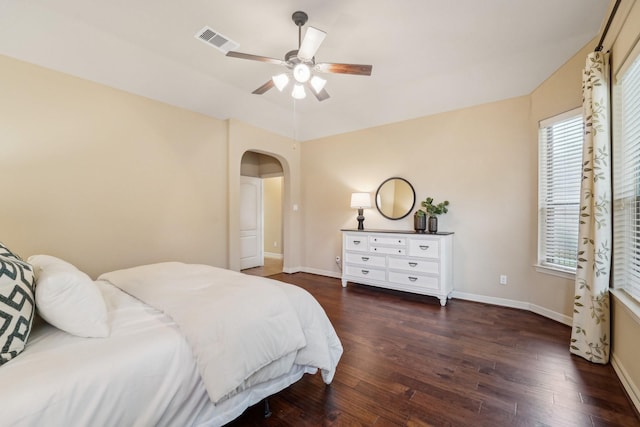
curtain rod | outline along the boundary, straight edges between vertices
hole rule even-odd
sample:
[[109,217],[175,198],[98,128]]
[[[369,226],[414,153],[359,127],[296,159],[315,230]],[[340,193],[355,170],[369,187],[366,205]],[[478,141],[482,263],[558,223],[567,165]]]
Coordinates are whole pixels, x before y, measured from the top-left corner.
[[606,36],[608,32],[610,26],[616,13],[620,3],[621,3],[621,0],[616,0],[616,2],[612,10],[604,29],[603,33],[597,46],[595,50],[597,52],[602,51],[603,47],[603,43]]

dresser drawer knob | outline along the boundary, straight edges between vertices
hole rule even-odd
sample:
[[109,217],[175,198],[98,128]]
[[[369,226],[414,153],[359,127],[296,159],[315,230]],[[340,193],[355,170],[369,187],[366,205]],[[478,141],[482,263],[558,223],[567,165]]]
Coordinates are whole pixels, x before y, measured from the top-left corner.
[[369,270],[361,270],[361,272],[365,275],[367,275],[369,272]]
[[419,246],[421,250],[426,250],[430,247],[427,245],[421,245]]
[[411,267],[415,267],[417,266],[417,262],[409,262],[409,266]]
[[411,282],[415,282],[417,279],[417,277],[409,276],[408,278]]
[[369,257],[363,257],[365,256],[361,257],[362,261],[366,261],[365,262],[369,260]]
[[359,240],[355,240],[352,242],[356,245],[358,245],[362,242]]

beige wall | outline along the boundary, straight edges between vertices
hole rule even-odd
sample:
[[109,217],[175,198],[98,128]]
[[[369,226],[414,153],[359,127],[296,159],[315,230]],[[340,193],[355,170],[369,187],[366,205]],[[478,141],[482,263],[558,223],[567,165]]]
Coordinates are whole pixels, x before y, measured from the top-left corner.
[[[530,283],[522,279],[530,273],[529,246],[531,217],[535,212],[530,182],[535,173],[529,160],[535,142],[529,130],[530,98],[526,96],[370,129],[302,143],[303,198],[306,208],[303,229],[304,265],[312,271],[338,275],[339,270],[334,261],[335,256],[341,254],[340,228],[356,228],[356,211],[349,208],[350,193],[356,191],[375,192],[380,183],[392,176],[401,176],[413,184],[418,201],[432,195],[437,202],[447,199],[451,204],[449,213],[439,218],[439,230],[456,232],[454,243],[455,268],[454,275],[455,289],[459,292],[523,301],[528,301]],[[374,208],[365,210],[365,228],[412,229],[413,215],[398,221],[387,220]],[[499,274],[506,274],[510,280],[506,287],[499,284]]]
[[[249,150],[274,156],[284,168],[284,201],[289,208],[283,214],[286,224],[281,245],[292,253],[284,262],[290,272],[300,268],[300,221],[292,206],[300,203],[299,188],[300,177],[298,147],[294,141],[234,120],[222,121],[6,57],[0,56],[0,167],[5,182],[0,210],[0,240],[25,257],[37,253],[48,253],[68,260],[94,277],[105,271],[147,263],[171,260],[201,263],[239,269],[239,186],[242,155]],[[276,163],[270,160],[259,165],[269,173],[274,172]]]
[[0,239],[20,254],[49,253],[66,259],[93,276],[108,270],[157,261],[177,260],[227,266],[227,126],[224,122],[59,73],[0,56],[0,168],[3,180],[2,201],[0,205]]
[[241,161],[241,175],[244,176],[258,177],[283,176],[283,169],[278,159],[271,156],[251,151],[248,151],[243,154]]
[[263,179],[264,187],[264,196],[263,200],[264,208],[264,252],[268,254],[282,255],[282,199],[283,177],[272,177]]
[[[531,93],[531,111],[530,132],[534,141],[529,159],[529,167],[532,172],[528,194],[530,198],[530,203],[534,208],[531,214],[531,222],[526,225],[529,231],[528,250],[530,264],[535,265],[537,261],[537,243],[538,235],[537,220],[537,191],[538,181],[537,164],[538,160],[537,137],[539,121],[582,106],[581,83],[582,73],[588,53],[593,51],[599,41],[594,39],[578,52],[566,63],[535,90]],[[542,310],[563,314],[570,321],[573,312],[574,290],[574,283],[573,278],[565,278],[538,272],[532,269],[526,279],[530,284],[530,291],[529,302]]]

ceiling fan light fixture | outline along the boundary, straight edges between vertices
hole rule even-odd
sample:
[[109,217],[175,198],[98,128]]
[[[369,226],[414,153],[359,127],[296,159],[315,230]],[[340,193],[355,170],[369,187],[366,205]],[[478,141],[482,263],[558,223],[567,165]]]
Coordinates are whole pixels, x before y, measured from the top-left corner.
[[306,83],[311,77],[311,70],[309,66],[303,63],[295,65],[292,72],[295,80],[300,83]]
[[289,78],[286,73],[281,73],[283,74],[279,74],[272,77],[274,84],[279,91],[282,92],[289,82]]
[[292,91],[292,97],[299,100],[303,99],[306,97],[306,93],[304,89],[304,86],[300,84],[295,84]]
[[322,78],[317,76],[313,76],[310,81],[310,84],[314,91],[319,94],[325,86],[327,81],[326,80]]

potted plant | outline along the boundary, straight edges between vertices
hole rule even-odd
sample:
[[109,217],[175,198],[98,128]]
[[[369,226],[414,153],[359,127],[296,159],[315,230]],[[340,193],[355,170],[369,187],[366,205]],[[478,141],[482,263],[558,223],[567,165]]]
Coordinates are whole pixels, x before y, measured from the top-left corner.
[[436,233],[438,225],[437,226],[438,215],[444,214],[448,212],[449,201],[446,200],[442,202],[435,204],[433,197],[427,197],[423,202],[422,200],[421,205],[424,210],[420,210],[417,212],[422,212],[422,215],[428,217],[428,231],[431,233]]

